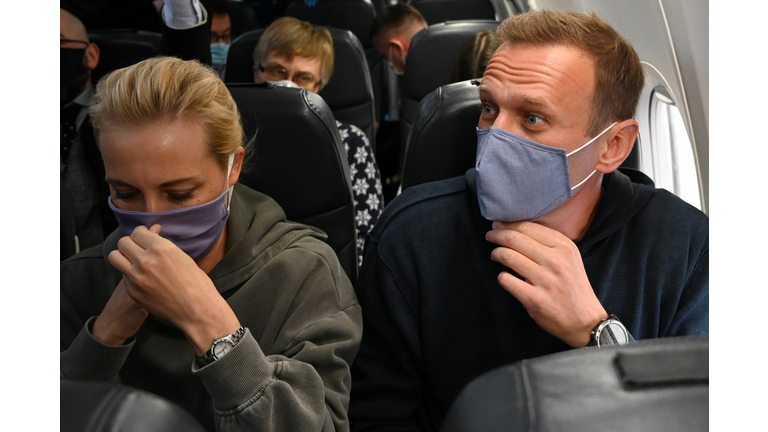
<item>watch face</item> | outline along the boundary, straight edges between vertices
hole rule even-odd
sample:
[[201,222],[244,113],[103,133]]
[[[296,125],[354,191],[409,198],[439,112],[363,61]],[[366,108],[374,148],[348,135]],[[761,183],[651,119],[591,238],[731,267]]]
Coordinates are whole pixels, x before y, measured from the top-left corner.
[[223,340],[215,345],[213,350],[213,354],[216,359],[220,358],[226,353],[233,348],[232,342],[228,340]]
[[620,322],[616,321],[610,321],[600,330],[598,337],[598,346],[617,345],[624,345],[628,343],[628,335],[626,330]]

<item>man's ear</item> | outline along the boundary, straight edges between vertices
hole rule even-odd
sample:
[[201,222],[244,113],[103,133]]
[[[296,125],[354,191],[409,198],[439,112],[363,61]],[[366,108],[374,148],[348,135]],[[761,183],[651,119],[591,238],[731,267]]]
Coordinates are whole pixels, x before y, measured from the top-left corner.
[[595,169],[602,173],[609,173],[615,171],[624,161],[630,154],[634,145],[638,132],[638,122],[632,118],[618,123],[612,127],[610,131],[606,133],[608,138],[605,148],[599,159]]
[[92,70],[96,68],[99,62],[100,54],[100,50],[98,46],[94,43],[90,43],[87,47],[85,51],[85,65],[87,69]]
[[407,56],[407,49],[404,44],[401,40],[397,38],[390,39],[389,45],[392,46],[392,56],[397,58],[401,58],[403,56]]

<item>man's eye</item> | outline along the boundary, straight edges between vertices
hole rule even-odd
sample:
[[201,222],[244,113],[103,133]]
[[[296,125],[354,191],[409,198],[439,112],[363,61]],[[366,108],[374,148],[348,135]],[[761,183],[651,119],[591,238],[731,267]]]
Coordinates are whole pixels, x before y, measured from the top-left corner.
[[541,117],[534,115],[527,115],[525,119],[526,123],[531,126],[538,125],[542,124],[544,121]]
[[491,106],[487,104],[483,104],[482,106],[482,110],[483,114],[490,115],[491,115],[495,114],[495,110]]
[[282,77],[286,77],[287,75],[287,71],[284,69],[275,69],[275,74]]

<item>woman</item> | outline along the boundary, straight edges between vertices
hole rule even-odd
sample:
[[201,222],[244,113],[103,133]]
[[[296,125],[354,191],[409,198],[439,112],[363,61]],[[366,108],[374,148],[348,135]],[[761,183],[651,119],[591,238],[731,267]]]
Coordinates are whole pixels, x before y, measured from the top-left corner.
[[[328,29],[289,17],[283,17],[274,21],[263,34],[254,50],[254,83],[289,81],[313,93],[319,93],[330,80],[334,67],[334,51],[332,35]],[[371,144],[363,131],[354,125],[336,120],[336,124],[346,152],[350,170],[350,178],[355,206],[355,221],[358,234],[357,243],[358,268],[362,265],[365,239],[385,207],[380,173]]]
[[242,127],[235,103],[213,70],[196,63],[161,56],[115,72],[98,83],[95,103],[90,110],[110,186],[110,204],[121,226],[104,243],[72,257],[61,264],[61,378],[117,381],[161,395],[192,412],[210,430],[347,430],[350,368],[361,338],[361,316],[354,292],[331,248],[321,241],[323,235],[305,226],[286,221],[282,209],[268,197],[236,183],[245,159]]

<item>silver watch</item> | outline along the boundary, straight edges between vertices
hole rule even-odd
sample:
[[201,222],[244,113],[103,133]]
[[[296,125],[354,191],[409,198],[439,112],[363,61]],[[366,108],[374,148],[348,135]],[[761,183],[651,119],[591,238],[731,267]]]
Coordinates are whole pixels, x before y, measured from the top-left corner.
[[214,338],[211,348],[202,356],[196,358],[199,366],[203,367],[219,359],[236,346],[242,339],[245,333],[245,328],[241,326],[236,332],[221,338]]
[[629,341],[629,336],[628,332],[624,326],[614,314],[606,310],[609,315],[607,318],[599,322],[592,330],[590,341],[587,346],[590,347],[601,347],[615,345],[626,345]]

